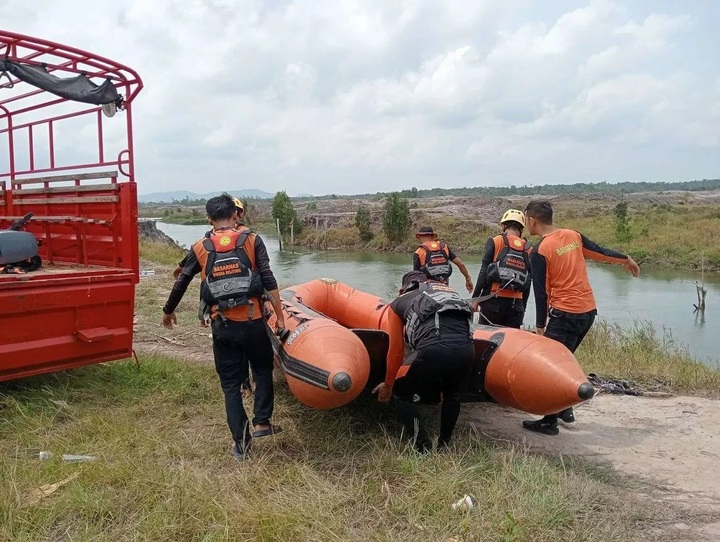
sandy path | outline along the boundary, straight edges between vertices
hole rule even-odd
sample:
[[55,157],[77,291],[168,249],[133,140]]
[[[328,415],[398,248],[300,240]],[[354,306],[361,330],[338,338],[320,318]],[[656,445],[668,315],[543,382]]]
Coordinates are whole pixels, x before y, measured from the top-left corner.
[[652,398],[601,394],[576,409],[576,424],[561,424],[560,436],[552,437],[536,434],[521,428],[521,420],[537,417],[494,405],[465,405],[460,422],[472,424],[481,434],[526,445],[531,449],[555,455],[562,454],[586,458],[592,462],[609,466],[619,473],[641,478],[650,485],[642,493],[650,493],[655,500],[670,501],[686,505],[693,516],[715,517],[711,522],[693,526],[694,519],[670,526],[672,540],[720,540],[720,432],[717,425],[720,420],[720,401],[693,397]]

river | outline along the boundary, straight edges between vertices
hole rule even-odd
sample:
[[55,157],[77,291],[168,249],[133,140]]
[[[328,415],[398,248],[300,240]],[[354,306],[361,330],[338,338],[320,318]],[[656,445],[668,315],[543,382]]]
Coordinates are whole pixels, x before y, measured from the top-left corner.
[[[712,323],[720,313],[720,275],[705,275],[705,286],[708,291],[706,300],[708,307],[703,315],[693,314],[693,303],[697,302],[694,281],[700,279],[700,274],[682,271],[642,269],[640,278],[634,278],[620,266],[588,264],[591,284],[595,293],[600,319],[627,327],[646,321],[652,324],[659,338],[665,337],[684,347],[698,360],[716,366],[720,358],[713,335],[720,328],[718,323]],[[376,295],[392,298],[396,295],[401,275],[411,268],[411,255],[352,251],[313,251],[301,248],[279,252],[276,234],[261,233],[269,252],[274,273],[281,287],[304,282],[321,277],[333,278]],[[156,222],[159,229],[186,247],[201,237],[207,229],[207,225],[187,226]],[[480,255],[460,255],[475,280],[480,266]],[[531,295],[524,325],[534,324],[534,301]],[[464,288],[462,277],[455,267],[450,284],[458,288]]]

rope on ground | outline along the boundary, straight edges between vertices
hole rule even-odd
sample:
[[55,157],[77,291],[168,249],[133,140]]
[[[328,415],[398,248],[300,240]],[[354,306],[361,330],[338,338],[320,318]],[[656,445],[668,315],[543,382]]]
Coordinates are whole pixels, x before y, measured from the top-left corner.
[[588,379],[597,390],[598,393],[608,393],[634,396],[657,397],[672,397],[670,393],[661,391],[645,389],[638,385],[629,381],[625,380],[601,377],[593,373],[588,373]]

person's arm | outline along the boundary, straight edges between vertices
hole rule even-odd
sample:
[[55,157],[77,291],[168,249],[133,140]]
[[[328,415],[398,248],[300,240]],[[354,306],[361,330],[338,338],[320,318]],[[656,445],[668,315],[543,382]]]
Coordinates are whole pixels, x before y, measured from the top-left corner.
[[495,248],[495,244],[492,237],[486,241],[482,258],[481,266],[472,296],[474,298],[481,296],[482,291],[486,285],[488,267],[492,262],[494,258]]
[[628,255],[603,247],[592,241],[580,233],[582,241],[582,247],[584,256],[595,261],[606,263],[621,264],[636,278],[639,274],[639,267],[635,261]]
[[271,268],[267,249],[261,237],[256,235],[254,241],[255,261],[257,270],[260,275],[263,286],[268,294],[276,316],[278,332],[285,328],[285,321],[279,294],[278,285]]
[[[392,395],[392,390],[399,370],[403,361],[403,356],[398,350],[398,355],[391,355],[395,349],[392,344],[387,359],[385,380],[373,389],[372,393],[377,393],[379,402],[388,402]],[[404,349],[403,324],[403,320],[401,316],[404,312],[404,304],[411,302],[412,295],[408,294],[404,294],[392,302],[389,307],[388,316],[389,322],[393,329],[395,340],[399,340],[403,342],[398,347]]]
[[460,258],[450,249],[449,245],[447,245],[448,257],[451,262],[456,265],[465,278],[465,283],[468,293],[472,293],[473,289],[473,282],[467,268]]
[[175,311],[186,291],[188,286],[192,280],[201,270],[200,265],[194,252],[190,250],[184,259],[185,264],[181,272],[177,277],[165,305],[163,309],[162,325],[167,328],[172,329],[173,324],[177,324],[177,319]]
[[178,262],[177,266],[173,272],[173,278],[177,279],[181,272],[182,272],[185,265],[189,256],[189,254],[193,250],[189,250],[180,262]]
[[420,262],[420,258],[417,249],[413,254],[413,270],[420,270],[421,266]]
[[547,299],[546,283],[547,263],[545,257],[541,255],[536,247],[532,252],[530,256],[532,275],[532,282],[536,308],[536,333],[543,336],[547,318],[547,310],[548,312]]

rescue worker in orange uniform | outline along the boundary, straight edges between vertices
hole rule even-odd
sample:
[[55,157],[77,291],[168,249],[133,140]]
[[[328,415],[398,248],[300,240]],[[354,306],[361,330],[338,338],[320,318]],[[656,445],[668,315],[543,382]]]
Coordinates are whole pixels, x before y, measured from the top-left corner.
[[473,283],[467,268],[460,258],[455,254],[445,242],[438,240],[438,236],[431,226],[422,226],[415,235],[421,244],[413,254],[413,270],[422,270],[428,278],[447,284],[452,273],[451,263],[456,265],[466,279],[465,285],[468,292],[473,292]]
[[[536,306],[536,333],[553,339],[565,345],[571,352],[575,352],[590,329],[597,314],[596,302],[588,278],[585,257],[596,261],[623,265],[635,278],[639,275],[639,266],[630,256],[600,246],[577,231],[555,227],[553,223],[553,210],[549,200],[530,201],[525,210],[527,224],[530,235],[540,235],[541,239],[531,252],[532,280]],[[567,423],[575,422],[573,409],[569,408],[559,413],[548,415],[537,421],[525,420],[522,425],[527,429],[548,435],[558,435],[558,418]]]
[[474,307],[480,310],[480,323],[515,328],[519,329],[522,325],[527,302],[531,287],[530,256],[531,244],[521,237],[526,223],[523,211],[509,208],[503,215],[500,222],[502,234],[487,239],[485,246],[480,270],[472,297],[482,299],[474,303]]
[[[201,273],[201,295],[210,308],[214,359],[225,401],[227,420],[233,439],[231,451],[237,459],[246,459],[254,438],[280,433],[281,429],[271,423],[274,403],[274,393],[272,376],[274,356],[263,315],[260,297],[267,292],[278,320],[278,334],[284,333],[284,320],[277,283],[270,267],[267,250],[261,238],[245,227],[236,228],[238,216],[233,198],[225,194],[207,200],[206,209],[213,228],[209,236],[205,236],[193,245],[163,309],[162,325],[171,329],[177,322],[175,311],[194,276]],[[242,402],[243,356],[247,356],[255,378],[254,415],[251,428]]]

